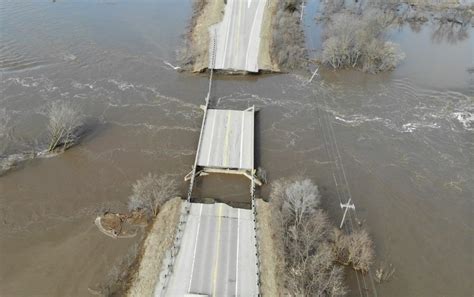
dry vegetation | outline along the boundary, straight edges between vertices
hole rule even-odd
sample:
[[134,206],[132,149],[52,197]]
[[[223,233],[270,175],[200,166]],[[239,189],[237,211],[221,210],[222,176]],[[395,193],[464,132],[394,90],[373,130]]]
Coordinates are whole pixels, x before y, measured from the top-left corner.
[[267,0],[267,9],[264,10],[264,12],[261,30],[260,36],[261,40],[260,41],[259,54],[258,58],[259,68],[264,71],[279,72],[280,70],[278,65],[271,56],[271,49],[273,46],[273,33],[272,35],[273,28],[272,28],[274,20],[276,16],[279,0]]
[[403,60],[404,55],[397,45],[389,41],[387,31],[391,27],[407,24],[416,32],[420,31],[423,24],[430,21],[433,25],[432,39],[436,41],[444,40],[453,43],[467,38],[469,25],[474,25],[474,5],[461,5],[459,1],[451,0],[440,1],[424,0],[376,0],[347,2],[342,0],[325,1],[321,15],[316,18],[324,25],[324,40],[321,53],[319,58],[320,62],[335,69],[348,68],[358,69],[365,72],[374,73],[393,70]]
[[[34,158],[40,157],[49,156],[53,153],[63,152],[78,142],[83,124],[81,110],[76,106],[68,102],[58,102],[50,104],[47,111],[48,123],[46,129],[48,133],[48,139],[45,141],[36,139],[32,140],[18,139],[14,137],[10,123],[10,117],[5,109],[0,109],[0,175],[7,172],[19,164]],[[20,152],[10,152],[15,149],[17,150],[21,147],[23,147]]]
[[149,217],[153,217],[157,215],[162,205],[172,197],[175,197],[178,193],[178,186],[175,180],[167,176],[163,176],[159,177],[155,174],[150,173],[139,180],[137,180],[132,187],[132,194],[129,198],[128,207],[130,211],[144,211]]
[[261,242],[260,247],[261,251],[262,293],[267,296],[345,296],[347,291],[344,282],[344,269],[339,264],[349,265],[354,269],[367,272],[374,258],[373,245],[366,231],[358,231],[348,235],[343,233],[331,226],[326,215],[319,207],[321,197],[317,187],[309,179],[291,181],[281,180],[273,184],[271,194],[271,200],[268,206],[263,202],[258,203],[259,234]]
[[184,46],[179,49],[177,55],[178,62],[183,70],[198,72],[204,71],[208,66],[208,56],[210,39],[208,29],[212,25],[222,21],[225,4],[223,0],[193,0],[193,14],[184,41],[185,42]]
[[143,245],[142,254],[137,271],[132,277],[131,281],[131,285],[126,295],[132,297],[153,296],[154,289],[159,277],[162,266],[162,263],[166,253],[172,246],[181,211],[181,198],[174,198],[163,205],[161,210],[156,218],[150,231]]
[[50,139],[48,149],[48,153],[57,150],[64,150],[68,148],[76,142],[78,138],[78,130],[83,123],[82,120],[82,116],[78,108],[69,102],[62,101],[58,101],[51,104],[48,110],[48,116],[49,120],[48,129],[50,135]]
[[112,297],[125,296],[153,296],[154,287],[158,279],[162,264],[166,251],[171,248],[175,234],[176,228],[181,212],[181,198],[177,197],[166,202],[150,227],[145,237],[140,239],[131,247],[126,255],[117,264],[113,265],[106,277],[104,282],[96,289],[88,289],[93,293],[102,296]]
[[278,2],[276,13],[276,15],[273,19],[273,27],[271,53],[272,58],[274,63],[278,65],[283,70],[297,69],[305,65],[307,61],[307,53],[305,47],[305,39],[303,30],[300,19],[301,13],[301,6],[302,0],[283,0]]
[[[132,194],[129,198],[129,207],[131,215],[121,215],[135,225],[143,224],[142,214],[147,214],[149,219],[154,218],[153,222],[147,228],[146,237],[139,240],[123,258],[121,262],[113,266],[102,285],[96,290],[90,290],[105,296],[152,296],[155,285],[158,279],[162,263],[166,253],[172,246],[181,211],[181,198],[176,197],[177,189],[176,182],[168,177],[160,177],[150,173],[132,185]],[[122,222],[120,215],[110,214],[117,217],[116,221],[111,221],[112,226],[104,226],[114,230],[122,228]]]
[[387,40],[386,30],[392,23],[395,17],[393,14],[376,9],[371,9],[360,15],[349,12],[344,12],[336,13],[330,17],[325,29],[325,40],[322,47],[321,62],[335,69],[346,68],[353,68],[360,69],[365,72],[374,73],[392,70],[403,60],[404,55],[399,49],[397,45]]

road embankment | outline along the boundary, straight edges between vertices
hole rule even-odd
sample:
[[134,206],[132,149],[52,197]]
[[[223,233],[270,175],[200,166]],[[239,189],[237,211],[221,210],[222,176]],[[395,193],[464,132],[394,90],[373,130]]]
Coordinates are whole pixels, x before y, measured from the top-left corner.
[[271,226],[275,226],[275,222],[273,222],[271,204],[260,199],[258,199],[256,203],[257,213],[257,239],[259,243],[260,279],[260,291],[263,297],[270,296],[282,296],[284,291],[282,287],[283,281],[280,277],[284,273],[284,255],[281,254],[282,249],[281,247],[282,243],[277,239],[281,238]]
[[[263,13],[263,18],[250,8],[250,1],[248,5],[241,3],[246,0],[235,0],[233,6],[229,1],[227,10],[225,0],[199,0],[193,4],[193,15],[190,23],[185,46],[178,56],[182,69],[196,73],[205,71],[209,66],[209,53],[211,41],[209,30],[213,25],[219,24],[222,28],[218,42],[218,53],[225,56],[221,60],[221,66],[217,65],[216,69],[229,70],[233,73],[245,73],[247,68],[251,68],[250,72],[254,72],[253,66],[258,64],[258,70],[265,72],[279,72],[280,68],[273,56],[274,38],[273,34],[278,7],[278,0],[267,0]],[[253,33],[247,30],[255,30],[259,40],[251,37]],[[246,19],[254,15],[256,19],[252,21]],[[244,60],[243,65],[239,64],[239,59]],[[256,57],[255,62],[252,58],[254,51]],[[251,49],[257,43],[257,49]],[[245,47],[246,42],[250,43]]]
[[276,16],[278,5],[278,0],[267,0],[267,9],[265,9],[262,24],[260,36],[261,39],[260,44],[258,62],[259,60],[259,67],[262,71],[267,72],[280,72],[280,68],[271,55],[273,44],[273,24]]
[[178,197],[165,203],[154,221],[152,226],[144,242],[139,261],[138,268],[132,276],[130,282],[130,286],[127,292],[126,296],[130,297],[149,296],[153,296],[154,290],[159,277],[163,261],[167,251],[171,249],[174,239],[181,212],[182,199]]
[[208,31],[209,27],[221,21],[224,14],[225,3],[221,0],[196,0],[193,5],[193,13],[186,36],[185,44],[181,51],[178,55],[178,59],[181,65],[182,69],[194,72],[203,72],[208,68],[210,36]]

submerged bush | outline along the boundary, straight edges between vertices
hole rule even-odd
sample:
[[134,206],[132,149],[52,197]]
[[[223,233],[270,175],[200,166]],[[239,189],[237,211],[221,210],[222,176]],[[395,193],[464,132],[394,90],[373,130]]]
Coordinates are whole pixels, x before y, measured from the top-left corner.
[[373,262],[375,257],[375,253],[372,240],[366,230],[359,230],[355,231],[350,234],[344,234],[339,230],[335,230],[334,235],[334,240],[333,249],[336,261],[344,265],[350,266],[354,269],[366,273],[369,269]]
[[404,54],[400,52],[398,45],[388,41],[386,37],[386,30],[395,17],[390,13],[386,13],[376,9],[371,9],[361,16],[348,12],[337,13],[331,16],[325,31],[325,40],[322,45],[321,62],[335,69],[346,68],[355,68],[360,69],[366,72],[375,73],[394,69],[400,62],[404,58]]
[[68,102],[58,101],[51,104],[48,110],[49,123],[48,124],[48,129],[50,136],[48,151],[51,152],[59,148],[66,149],[73,144],[77,139],[77,130],[82,124],[82,116],[79,109]]

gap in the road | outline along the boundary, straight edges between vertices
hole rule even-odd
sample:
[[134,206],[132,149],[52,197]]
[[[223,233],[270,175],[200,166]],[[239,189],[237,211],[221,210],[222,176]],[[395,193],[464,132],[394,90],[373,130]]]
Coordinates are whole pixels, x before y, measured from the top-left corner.
[[250,190],[250,180],[244,176],[219,174],[212,174],[208,176],[197,178],[192,200],[194,202],[202,202],[206,203],[219,202],[225,203],[233,207],[249,209],[251,208]]

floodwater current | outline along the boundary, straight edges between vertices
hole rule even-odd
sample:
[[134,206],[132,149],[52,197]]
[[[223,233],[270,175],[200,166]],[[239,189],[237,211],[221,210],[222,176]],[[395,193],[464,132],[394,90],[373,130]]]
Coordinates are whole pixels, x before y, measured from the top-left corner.
[[[187,187],[182,178],[191,170],[203,112],[199,108],[207,92],[208,76],[175,72],[167,63],[173,64],[191,15],[192,1],[148,0],[133,1],[125,0],[47,1],[26,0],[0,2],[0,108],[7,110],[15,141],[7,148],[10,153],[31,149],[46,138],[46,108],[51,101],[72,101],[83,109],[89,132],[80,144],[60,156],[30,161],[0,177],[0,296],[88,296],[137,240],[109,238],[100,233],[93,223],[95,216],[104,210],[125,211],[133,182],[149,172],[172,176],[181,182],[183,196]],[[467,36],[458,39],[446,38],[431,24],[419,28],[401,27],[392,32],[392,40],[400,44],[407,57],[395,71],[377,75],[348,71],[320,70],[320,76],[308,83],[311,72],[241,77],[216,76],[211,98],[214,107],[243,109],[254,104],[260,109],[257,118],[257,163],[267,171],[269,181],[296,175],[308,177],[320,186],[325,206],[337,225],[342,215],[338,205],[350,195],[357,211],[350,217],[367,228],[375,241],[377,260],[374,269],[382,263],[393,264],[396,270],[389,282],[378,284],[348,271],[351,296],[472,296],[473,255],[474,121],[473,76],[474,29],[468,27]],[[248,192],[248,183],[244,178],[208,177],[199,180],[195,195],[243,202]],[[310,1],[305,12],[305,27],[309,46],[318,49],[322,30],[314,23],[315,1]],[[261,195],[268,195],[270,185],[265,185]]]

